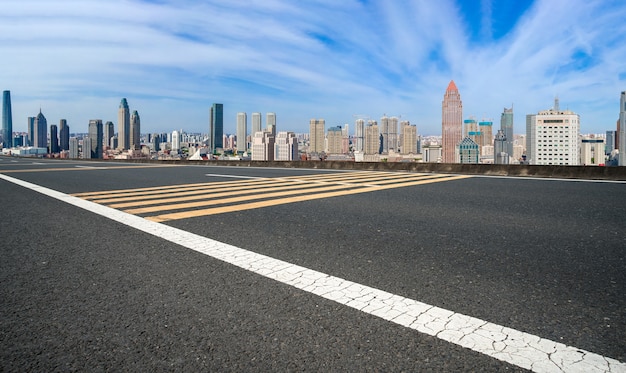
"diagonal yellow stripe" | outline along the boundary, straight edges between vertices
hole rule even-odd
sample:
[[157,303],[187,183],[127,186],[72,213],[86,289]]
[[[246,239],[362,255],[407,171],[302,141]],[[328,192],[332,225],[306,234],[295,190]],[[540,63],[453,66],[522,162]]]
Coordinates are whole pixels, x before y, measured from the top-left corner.
[[204,209],[183,212],[164,214],[148,217],[146,219],[157,222],[162,222],[187,218],[205,216],[223,213],[239,211],[279,205],[325,198],[370,192],[381,190],[411,186],[462,179],[471,177],[472,176],[461,175],[455,176],[422,180],[411,182],[393,184],[389,185],[337,191],[331,192],[302,195],[279,199],[268,200],[256,202]]
[[[163,191],[158,191],[131,193],[117,193],[110,195],[101,195],[97,197],[90,197],[84,198],[99,203],[109,203],[129,201],[140,200],[145,200],[162,198],[165,196],[179,196],[199,194],[213,191],[234,190],[240,190],[258,188],[269,187],[276,184],[276,180],[270,180],[264,180],[257,183],[232,184],[236,186],[226,185],[210,185],[202,187],[197,187],[177,189],[170,189]],[[305,183],[302,181],[293,181],[292,184],[301,183]]]
[[[149,207],[124,210],[124,212],[135,214],[139,214],[180,209],[191,208],[232,203],[236,203],[244,201],[256,200],[269,198],[300,194],[325,191],[364,187],[353,184],[351,185],[334,185],[323,187],[313,185],[309,185],[304,189],[300,189],[284,191],[279,191],[270,193],[258,194],[221,199],[214,199],[194,202],[165,205],[161,205]],[[112,205],[108,207],[116,208],[116,206]]]
[[[121,208],[159,204],[163,205],[169,203],[189,201],[193,200],[223,197],[268,191],[288,190],[298,188],[302,189],[311,188],[318,188],[325,185],[346,185],[351,187],[376,186],[362,183],[340,182],[307,182],[299,180],[294,180],[290,182],[282,182],[278,178],[275,182],[262,185],[231,187],[226,191],[222,192],[223,188],[216,191],[208,190],[199,190],[177,193],[158,194],[147,196],[127,197],[106,199],[92,200],[102,204],[111,204],[110,207],[117,208]],[[381,185],[400,182],[398,180],[386,178],[382,180],[379,178],[364,179],[360,181],[376,181],[377,185]],[[422,176],[418,175],[414,176],[403,177],[403,181],[410,180],[441,177],[441,175],[434,175],[430,175]]]

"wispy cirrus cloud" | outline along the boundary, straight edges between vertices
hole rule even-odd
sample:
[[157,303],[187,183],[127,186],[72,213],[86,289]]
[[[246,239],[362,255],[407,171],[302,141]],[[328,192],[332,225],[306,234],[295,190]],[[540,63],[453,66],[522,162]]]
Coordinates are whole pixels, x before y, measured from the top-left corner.
[[236,111],[276,111],[280,128],[306,133],[310,117],[324,117],[330,125],[353,123],[352,114],[365,114],[378,119],[382,114],[399,115],[417,125],[421,134],[440,134],[441,99],[450,79],[455,79],[464,103],[464,115],[491,118],[497,123],[502,107],[515,104],[516,132],[524,132],[524,116],[550,107],[554,96],[582,116],[583,131],[602,132],[614,126],[620,91],[626,88],[626,47],[620,37],[626,34],[626,5],[616,1],[569,1],[537,0],[505,5],[493,1],[457,2],[452,0],[383,2],[379,1],[182,1],[92,0],[60,1],[8,0],[0,17],[0,53],[3,57],[0,83],[12,92],[16,129],[41,106],[50,123],[66,117],[75,131],[85,130],[90,117],[115,121],[119,98],[127,96],[132,107],[140,111],[145,132],[169,131],[182,128],[188,131],[206,131],[210,103],[225,103],[226,132],[233,132]]

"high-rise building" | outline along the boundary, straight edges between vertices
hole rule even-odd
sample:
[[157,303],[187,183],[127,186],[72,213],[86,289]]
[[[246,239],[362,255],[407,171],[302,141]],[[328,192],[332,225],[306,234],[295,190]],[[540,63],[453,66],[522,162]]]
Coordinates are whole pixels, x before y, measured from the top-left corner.
[[310,138],[309,153],[321,153],[324,151],[325,143],[324,133],[325,127],[325,119],[310,119]]
[[619,166],[626,166],[626,91],[622,91],[619,102],[619,140],[618,144],[619,148]]
[[104,146],[108,148],[112,148],[111,145],[111,138],[115,135],[113,122],[109,121],[108,121],[104,124],[103,129],[103,142]]
[[341,126],[337,126],[335,127],[330,127],[327,132],[327,145],[328,149],[327,150],[328,154],[342,154],[342,148],[343,150],[342,142],[343,134]]
[[93,119],[89,121],[89,129],[90,147],[85,147],[84,145],[83,151],[86,152],[90,151],[90,158],[94,159],[98,159],[102,158],[103,152],[103,124],[102,120],[98,119]]
[[269,132],[260,131],[255,133],[252,142],[252,149],[251,160],[256,161],[273,161],[275,153],[275,139],[273,135]]
[[6,90],[3,91],[2,124],[2,143],[3,147],[8,148],[13,147],[13,140],[12,117],[11,102],[10,95],[10,91]]
[[215,103],[211,106],[210,113],[209,138],[209,146],[211,153],[215,153],[219,150],[223,149],[223,104]]
[[276,114],[271,112],[267,113],[266,114],[266,131],[271,133],[275,138],[276,134]]
[[442,159],[443,163],[455,163],[455,153],[457,146],[462,141],[462,101],[458,89],[453,80],[451,80],[446,90],[442,104]]
[[388,133],[388,142],[387,144],[388,148],[388,152],[398,152],[398,123],[399,121],[397,117],[390,117],[388,120],[387,135]]
[[259,112],[255,112],[251,114],[251,127],[252,125],[251,132],[251,136],[253,137],[256,132],[261,132],[262,130],[262,120],[261,113]]
[[126,150],[130,149],[130,111],[128,103],[126,98],[122,98],[119,106],[118,113],[118,145],[119,149]]
[[155,133],[152,136],[151,140],[152,150],[156,152],[159,152],[160,150],[161,141],[161,137],[159,134]]
[[275,149],[274,160],[279,161],[292,161],[298,159],[298,140],[295,134],[296,133],[284,131],[279,131],[275,139]]
[[86,136],[82,138],[82,159],[90,159],[92,158],[92,154],[91,150],[92,146],[92,140],[90,137]]
[[478,123],[478,127],[480,135],[479,136],[479,141],[478,143],[481,149],[481,155],[482,153],[482,147],[487,146],[493,146],[493,123],[492,121],[484,119]]
[[606,131],[605,140],[606,140],[605,147],[605,155],[610,155],[616,147],[615,142],[617,136],[617,132],[616,131],[610,130],[611,131]]
[[468,164],[475,164],[479,163],[480,154],[479,149],[479,145],[469,137],[465,137],[457,146],[457,151],[458,157],[457,163]]
[[503,132],[506,139],[506,146],[505,151],[511,158],[514,153],[513,146],[514,148],[514,118],[513,107],[509,108],[511,109],[504,108],[501,118],[500,128]]
[[354,151],[363,152],[364,148],[365,120],[363,119],[357,119],[355,122],[355,138]]
[[379,130],[378,125],[376,121],[370,120],[365,128],[365,135],[364,154],[372,155],[373,154],[380,154],[381,148],[381,142]]
[[600,138],[590,137],[586,136],[581,139],[580,160],[580,164],[589,166],[590,165],[596,165],[605,164],[605,159],[606,157],[604,151],[605,144],[604,139]]
[[179,152],[180,148],[180,141],[181,143],[180,135],[178,131],[174,130],[171,135],[171,148],[172,152],[177,153]]
[[579,115],[569,110],[562,111],[559,107],[558,98],[556,98],[553,109],[541,111],[537,114],[530,114],[526,116],[527,148],[527,160],[529,164],[542,165],[579,165],[579,145],[580,123]]
[[401,154],[418,154],[417,145],[418,141],[416,125],[411,125],[409,121],[403,121],[401,125],[402,130],[401,131],[402,139],[402,143]]
[[380,120],[380,134],[382,141],[382,154],[388,154],[389,152],[389,119],[385,114]]
[[140,118],[138,112],[134,110],[130,118],[130,150],[139,150],[141,149]]
[[40,108],[40,113],[36,116],[33,123],[34,129],[33,146],[40,148],[47,148],[47,121],[45,117],[42,113]]
[[59,138],[60,150],[63,151],[68,151],[69,149],[70,130],[68,125],[67,124],[67,120],[63,119],[60,120],[59,129],[60,127],[59,134]]
[[35,121],[35,117],[28,117],[27,120],[28,140],[28,145],[31,146],[35,146],[34,140],[36,136],[35,132],[36,132],[34,123]]
[[244,112],[238,112],[237,115],[237,123],[236,144],[237,152],[241,153],[246,152],[248,148],[247,137],[247,114]]
[[78,139],[75,137],[71,137],[69,140],[69,158],[76,159],[80,158],[79,157],[79,148]]
[[60,152],[59,147],[58,133],[58,129],[57,125],[51,125],[50,128],[50,153],[53,154],[58,153]]
[[497,133],[494,140],[494,164],[509,164],[509,156],[510,156],[507,152],[507,139],[504,132],[501,128]]

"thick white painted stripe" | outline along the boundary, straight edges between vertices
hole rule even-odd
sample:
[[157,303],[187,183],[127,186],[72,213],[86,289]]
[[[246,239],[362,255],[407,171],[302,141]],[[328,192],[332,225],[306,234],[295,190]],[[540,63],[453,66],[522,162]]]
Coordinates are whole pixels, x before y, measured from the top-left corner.
[[205,176],[212,177],[230,178],[249,179],[266,179],[268,178],[262,177],[243,176],[235,175],[215,174],[205,174]]
[[626,372],[626,364],[617,360],[496,324],[410,299],[256,253],[133,215],[34,184],[0,174],[0,178],[92,212],[163,239],[283,283],[398,324],[535,372]]

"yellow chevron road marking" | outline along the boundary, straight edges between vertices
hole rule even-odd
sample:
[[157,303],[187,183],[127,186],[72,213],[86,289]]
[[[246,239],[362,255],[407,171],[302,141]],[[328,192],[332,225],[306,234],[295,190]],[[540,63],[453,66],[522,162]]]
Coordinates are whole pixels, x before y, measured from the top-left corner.
[[[339,196],[347,195],[468,178],[469,176],[454,176],[442,174],[425,174],[360,171],[352,172],[239,180],[222,182],[189,184],[95,192],[78,193],[73,195],[79,197],[133,214],[147,215],[157,213],[161,214],[154,216],[146,216],[146,219],[159,222],[231,212]],[[161,213],[170,210],[182,210],[177,212]]]
[[163,222],[167,221],[225,213],[259,208],[312,200],[370,192],[381,190],[411,186],[468,178],[471,176],[455,176],[444,178],[429,179],[390,185],[365,187],[361,188],[321,193],[302,195],[292,197],[240,204],[197,210],[174,213],[164,214],[146,217],[146,219],[157,222]]

